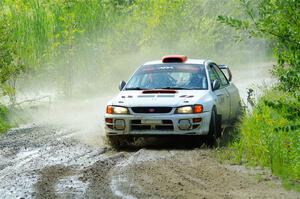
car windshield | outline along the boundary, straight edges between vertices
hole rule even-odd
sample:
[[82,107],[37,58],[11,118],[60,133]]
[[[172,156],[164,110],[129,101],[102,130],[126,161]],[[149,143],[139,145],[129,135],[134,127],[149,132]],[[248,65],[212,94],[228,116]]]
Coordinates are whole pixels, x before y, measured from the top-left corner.
[[166,64],[146,65],[142,66],[133,76],[126,85],[125,90],[135,90],[158,89],[166,89],[189,90],[207,90],[208,88],[207,79],[205,71],[204,65],[198,64],[187,64],[169,63],[171,64]]

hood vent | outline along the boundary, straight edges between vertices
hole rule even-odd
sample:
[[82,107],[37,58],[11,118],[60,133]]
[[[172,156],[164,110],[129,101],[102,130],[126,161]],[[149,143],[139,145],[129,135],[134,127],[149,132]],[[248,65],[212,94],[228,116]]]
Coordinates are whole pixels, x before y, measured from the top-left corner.
[[154,90],[145,90],[141,93],[146,94],[172,94],[176,93],[176,90],[169,90],[158,89]]

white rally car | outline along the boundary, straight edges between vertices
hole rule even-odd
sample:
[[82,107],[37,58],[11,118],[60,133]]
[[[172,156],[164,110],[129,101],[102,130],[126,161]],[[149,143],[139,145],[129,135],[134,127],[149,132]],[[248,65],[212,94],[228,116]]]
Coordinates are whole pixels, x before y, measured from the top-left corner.
[[[149,62],[139,67],[127,83],[121,81],[119,88],[121,92],[107,104],[105,118],[105,127],[106,135],[112,146],[117,147],[124,141],[130,140],[134,137],[145,136],[149,135],[153,136],[166,135],[205,135],[209,143],[213,144],[220,135],[222,129],[234,123],[238,118],[241,113],[241,103],[239,93],[236,87],[231,81],[231,73],[228,67],[224,65],[218,65],[210,60],[190,59],[182,55],[170,55],[162,58],[162,60]],[[225,73],[221,72],[225,69]]]

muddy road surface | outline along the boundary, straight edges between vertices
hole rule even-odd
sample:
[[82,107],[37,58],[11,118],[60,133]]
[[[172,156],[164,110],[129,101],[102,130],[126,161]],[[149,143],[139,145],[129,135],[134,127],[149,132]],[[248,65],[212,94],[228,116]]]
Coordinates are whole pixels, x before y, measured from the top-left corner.
[[[34,122],[12,130],[5,134],[0,136],[0,198],[120,198],[130,199],[137,198],[250,198],[300,198],[299,193],[284,190],[279,180],[267,171],[256,169],[247,169],[242,166],[225,164],[221,164],[216,156],[216,150],[203,147],[201,139],[190,144],[193,140],[178,138],[149,139],[137,143],[139,147],[118,151],[113,150],[107,146],[103,140],[103,113],[106,101],[111,97],[106,97],[101,99],[89,100],[82,100],[74,102],[52,104],[43,109],[33,110],[29,112]],[[241,90],[241,95],[245,96],[245,88],[249,86],[251,81],[256,81],[258,76],[254,72],[251,76],[247,67],[245,70],[233,72],[238,78],[233,79],[238,85]]]
[[[250,170],[243,167],[225,164],[220,164],[215,156],[215,150],[201,147],[189,146],[181,147],[178,143],[174,145],[170,144],[171,139],[159,140],[160,141],[150,140],[156,146],[120,151],[115,151],[102,145],[88,145],[72,137],[72,131],[50,126],[31,125],[12,130],[7,134],[1,137],[0,144],[0,198],[300,198],[299,194],[282,189],[279,180],[272,176],[269,172],[260,170]],[[187,141],[183,138],[182,142]]]

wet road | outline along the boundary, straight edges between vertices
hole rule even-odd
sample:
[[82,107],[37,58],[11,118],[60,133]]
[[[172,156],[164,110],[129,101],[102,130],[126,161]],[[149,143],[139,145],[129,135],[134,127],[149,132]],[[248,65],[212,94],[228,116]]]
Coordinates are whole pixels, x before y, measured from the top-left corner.
[[[243,167],[220,164],[215,156],[215,150],[191,146],[187,148],[166,147],[164,143],[158,142],[160,147],[134,149],[123,151],[114,151],[106,147],[98,145],[87,145],[71,137],[73,132],[50,126],[42,126],[32,125],[12,130],[0,139],[0,192],[1,198],[300,198],[297,193],[285,191],[280,187],[280,182],[267,171],[257,170],[248,170]],[[164,140],[168,143],[171,140]]]

